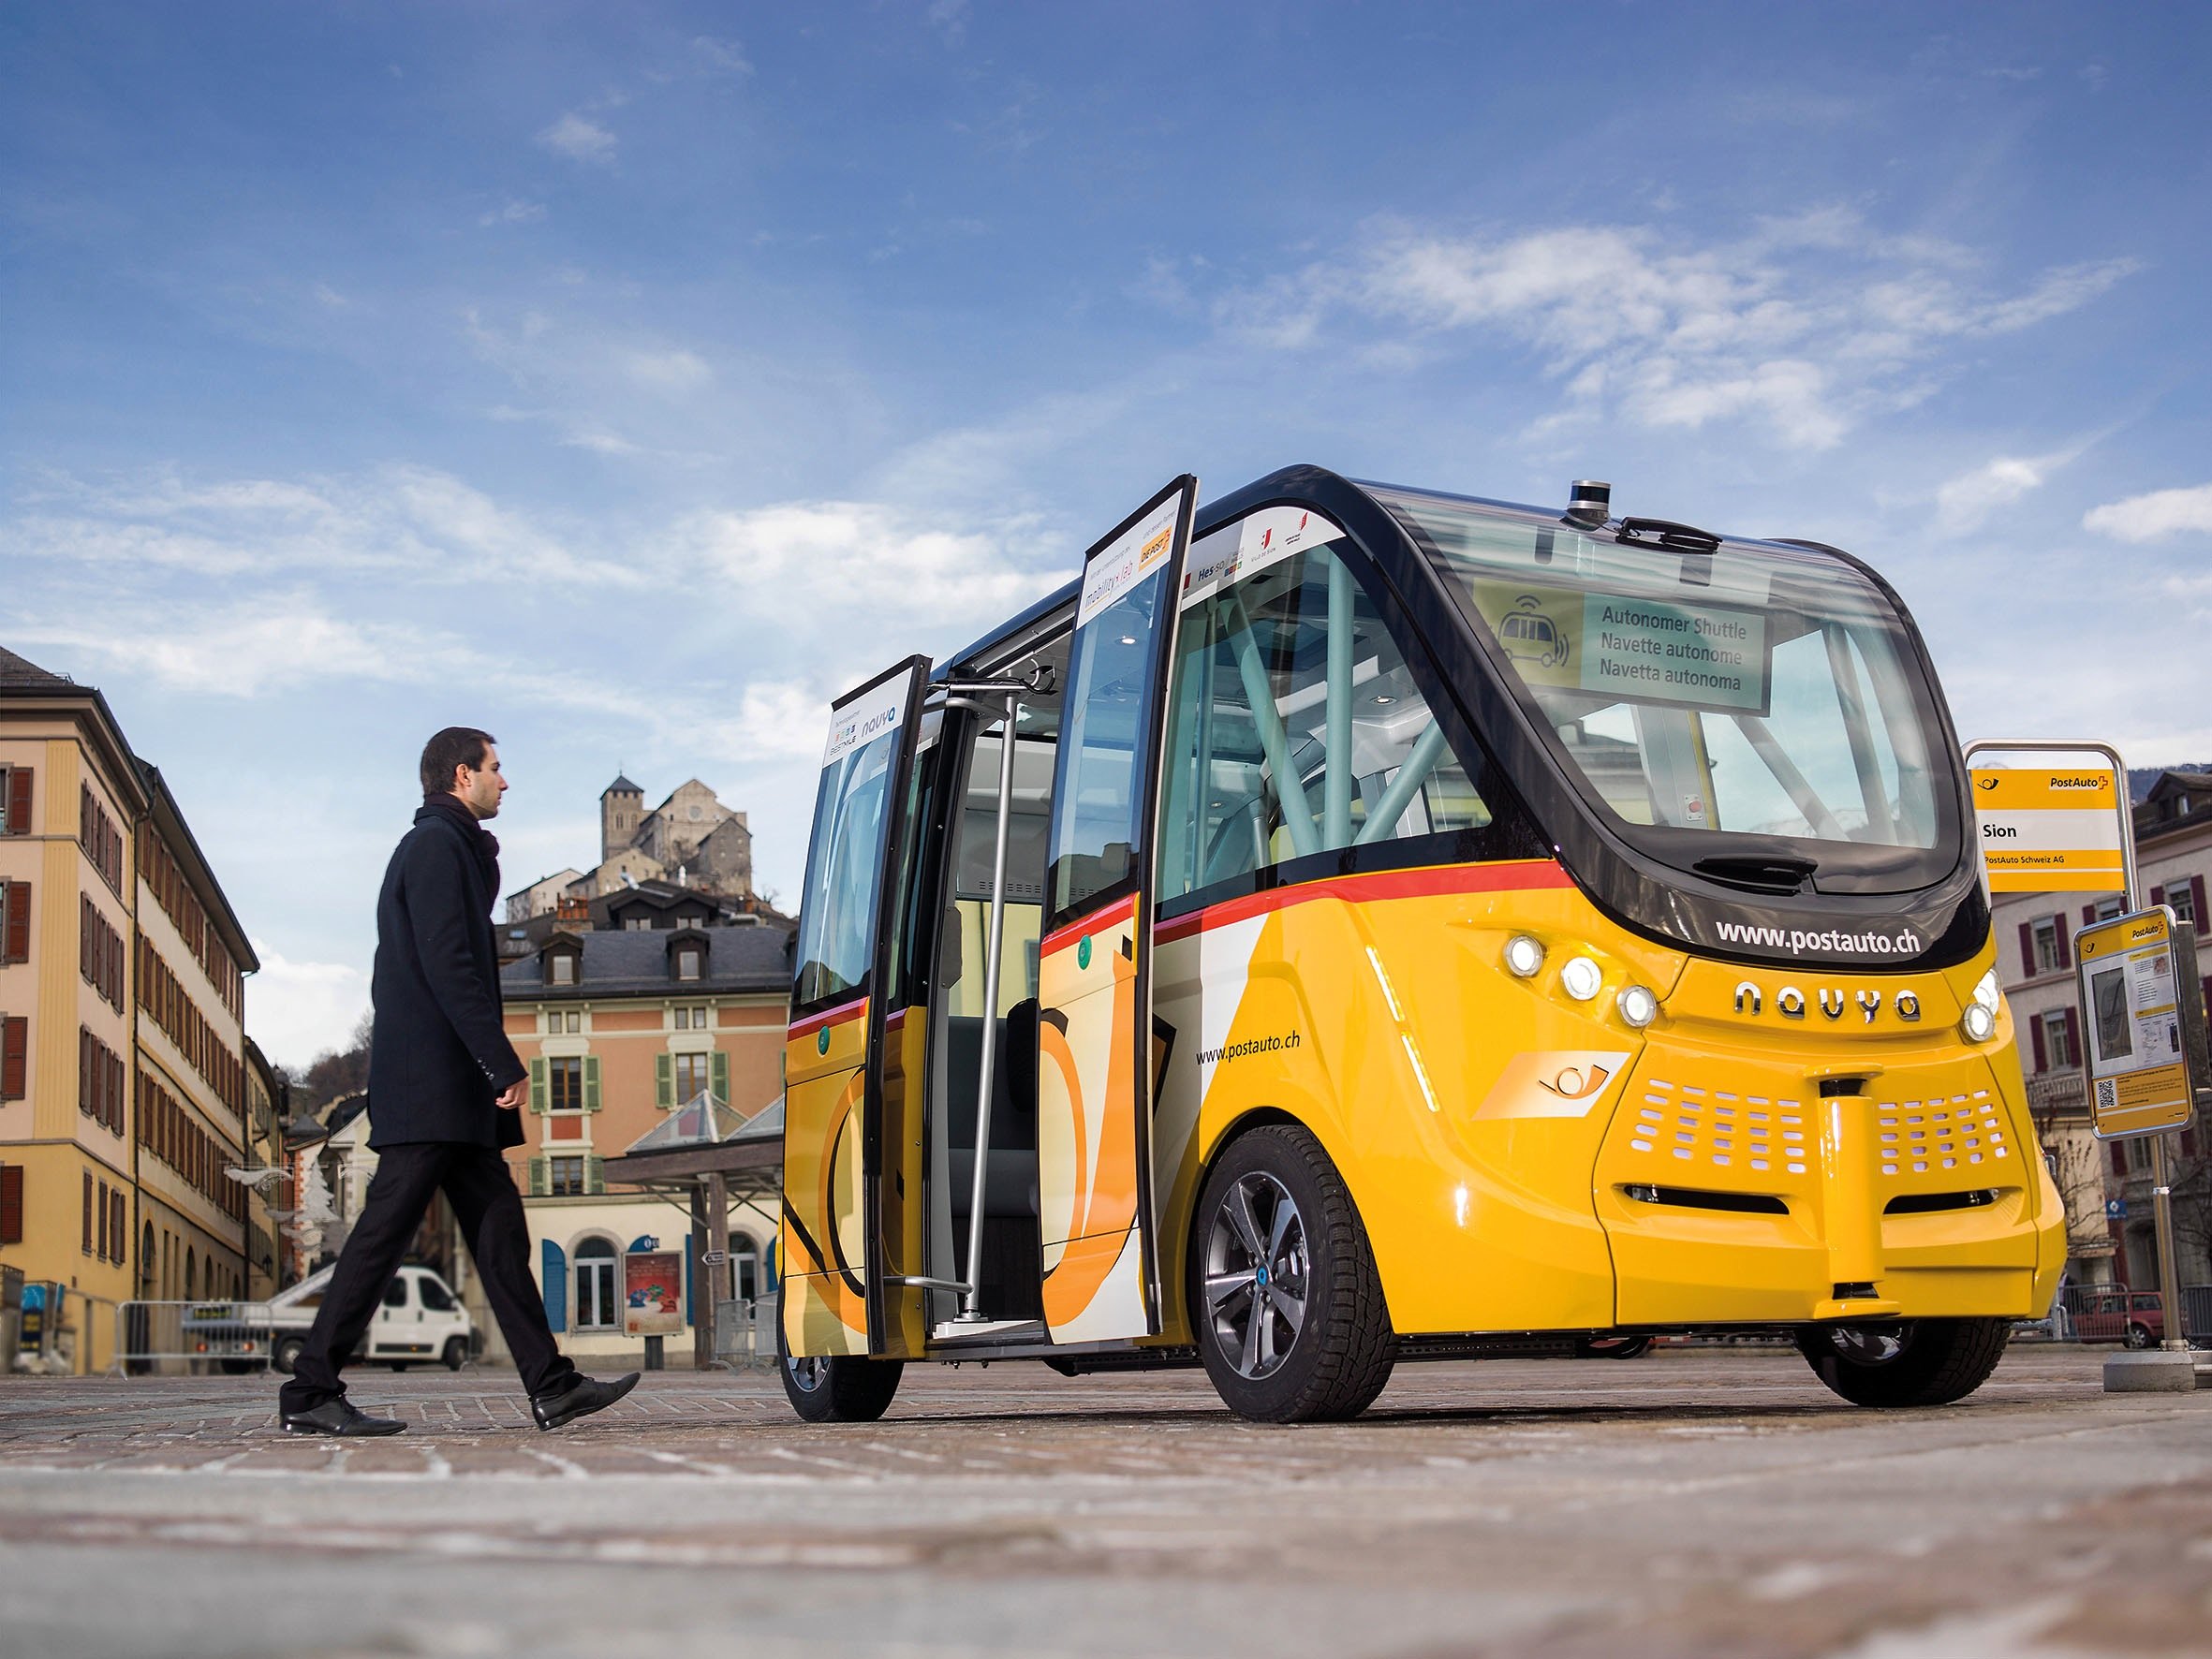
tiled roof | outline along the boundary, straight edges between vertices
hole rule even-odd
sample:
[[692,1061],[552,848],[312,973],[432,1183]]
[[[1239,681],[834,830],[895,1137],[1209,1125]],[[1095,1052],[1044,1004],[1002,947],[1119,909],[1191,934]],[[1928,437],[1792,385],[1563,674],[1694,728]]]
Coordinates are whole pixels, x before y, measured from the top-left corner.
[[[549,986],[544,978],[543,949],[508,963],[501,972],[502,988],[509,997],[630,993],[703,993],[715,991],[783,991],[789,989],[793,970],[787,947],[790,934],[781,927],[759,925],[672,930],[596,931],[581,934],[582,956],[577,985]],[[708,942],[709,957],[702,978],[677,981],[671,967],[675,944],[693,936]]]
[[42,687],[70,687],[75,683],[66,676],[53,674],[12,652],[0,647],[0,687],[37,688]]
[[641,786],[630,780],[626,775],[618,773],[617,777],[602,793],[602,795],[619,792],[623,792],[642,795]]

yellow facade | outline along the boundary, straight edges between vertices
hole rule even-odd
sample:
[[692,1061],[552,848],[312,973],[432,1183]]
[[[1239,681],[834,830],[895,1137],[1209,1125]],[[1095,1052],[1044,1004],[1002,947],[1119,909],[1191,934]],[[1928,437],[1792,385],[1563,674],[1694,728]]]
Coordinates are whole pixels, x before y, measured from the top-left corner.
[[[30,818],[0,834],[0,879],[28,900],[27,960],[0,963],[0,1019],[22,1021],[22,1097],[0,1100],[0,1164],[21,1167],[22,1238],[0,1243],[0,1258],[33,1281],[65,1287],[63,1329],[77,1370],[100,1370],[113,1360],[117,1306],[131,1299],[243,1292],[243,1208],[222,1170],[243,1156],[243,1123],[199,1067],[184,1061],[142,1007],[140,962],[146,944],[160,951],[209,1034],[202,1059],[219,1072],[217,1050],[243,1064],[243,1029],[141,878],[141,832],[172,848],[187,840],[159,783],[141,771],[96,692],[48,677],[9,683],[0,706],[0,770],[29,773]],[[144,1075],[158,1076],[200,1134],[197,1187],[150,1152],[151,1123],[140,1116]],[[234,969],[245,947],[241,937],[214,947]],[[196,886],[214,891],[203,870]]]

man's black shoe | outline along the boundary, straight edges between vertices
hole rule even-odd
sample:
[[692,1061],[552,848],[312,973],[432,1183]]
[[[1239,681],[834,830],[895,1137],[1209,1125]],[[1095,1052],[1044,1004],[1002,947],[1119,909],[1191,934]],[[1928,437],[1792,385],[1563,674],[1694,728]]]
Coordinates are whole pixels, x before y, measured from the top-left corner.
[[541,1431],[555,1430],[577,1418],[601,1410],[624,1398],[640,1381],[640,1373],[632,1373],[608,1383],[582,1376],[562,1390],[532,1400],[532,1414]]
[[404,1421],[369,1417],[356,1408],[343,1396],[308,1411],[282,1414],[283,1428],[288,1433],[327,1435],[341,1437],[380,1437],[401,1433],[408,1427]]

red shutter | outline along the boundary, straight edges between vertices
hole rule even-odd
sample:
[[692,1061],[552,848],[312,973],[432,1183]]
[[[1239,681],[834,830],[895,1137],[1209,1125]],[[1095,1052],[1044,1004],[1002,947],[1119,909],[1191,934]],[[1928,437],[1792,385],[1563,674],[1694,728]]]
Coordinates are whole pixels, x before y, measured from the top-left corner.
[[2193,929],[2201,938],[2205,934],[2207,922],[2206,904],[2206,885],[2205,876],[2196,875],[2190,878],[2193,905]]
[[2034,947],[2032,922],[2024,921],[2019,924],[2020,944],[2024,976],[2032,979],[2039,972]]
[[2085,926],[2095,923],[2096,918],[2097,906],[2093,903],[2083,906],[2082,919]]
[[14,1244],[22,1242],[22,1207],[23,1169],[21,1165],[0,1165],[0,1244]]
[[80,1074],[80,1111],[85,1115],[92,1115],[94,1106],[92,1083],[92,1037],[88,1029],[81,1027],[79,1061]]
[[2030,1018],[2028,1025],[2031,1040],[2035,1072],[2041,1074],[2048,1068],[2043,1020],[2040,1014]]
[[2123,1176],[2127,1174],[2126,1140],[2116,1140],[2112,1143],[2112,1166],[2114,1174]]
[[2154,907],[2164,903],[2165,888],[2161,886],[2154,885],[2150,890],[2148,903]]
[[93,1177],[88,1170],[82,1174],[81,1249],[86,1255],[91,1253],[94,1241],[94,1208],[95,1197]]
[[2071,968],[2071,950],[2065,917],[2062,913],[2054,917],[2054,929],[2057,967],[2062,970]]
[[6,883],[6,932],[4,945],[0,945],[0,962],[28,962],[30,955],[31,884],[24,882]]
[[21,1099],[26,1093],[27,1053],[27,1019],[22,1016],[0,1020],[0,1099]]
[[111,1240],[112,1259],[119,1265],[127,1261],[125,1207],[122,1190],[118,1189],[111,1195]]
[[2078,1066],[2084,1064],[2077,1008],[2070,1006],[2062,1010],[2069,1051],[2071,1055],[2070,1065]]
[[9,770],[7,780],[8,796],[7,805],[7,833],[27,835],[31,830],[33,769],[18,767]]

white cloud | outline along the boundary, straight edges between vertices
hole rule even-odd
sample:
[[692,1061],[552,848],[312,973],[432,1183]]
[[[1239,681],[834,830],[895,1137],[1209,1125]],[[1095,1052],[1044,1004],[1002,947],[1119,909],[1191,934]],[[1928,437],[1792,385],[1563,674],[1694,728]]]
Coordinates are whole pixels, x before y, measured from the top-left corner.
[[970,15],[970,0],[932,0],[925,12],[925,20],[928,25],[939,31],[949,42],[957,42],[964,34]]
[[542,203],[510,198],[500,207],[488,212],[479,218],[479,227],[530,223],[545,218],[546,209]]
[[2194,487],[2170,489],[2134,496],[2091,509],[2083,520],[2084,529],[2131,543],[2144,543],[2188,532],[2212,532],[2212,483]]
[[322,1052],[345,1046],[369,1002],[368,976],[358,967],[343,963],[290,961],[263,939],[250,940],[262,967],[246,980],[246,1030],[273,1063],[300,1070]]
[[543,147],[580,162],[608,164],[612,162],[617,145],[616,136],[610,130],[572,110],[537,135],[537,141]]
[[678,349],[634,353],[629,356],[627,366],[630,377],[641,385],[659,390],[688,390],[704,384],[714,377],[708,363],[693,352]]
[[1613,410],[1645,427],[1698,429],[1725,421],[1763,425],[1787,446],[1831,448],[1864,417],[1919,402],[1954,342],[2017,332],[2089,302],[2136,269],[2131,260],[2092,261],[2046,271],[2020,294],[1987,294],[1968,281],[1974,259],[1966,250],[1934,238],[1881,236],[1848,209],[1826,208],[1757,225],[1745,238],[1701,246],[1657,228],[1598,226],[1486,237],[1379,220],[1349,250],[1220,297],[1215,314],[1225,326],[1280,350],[1353,344],[1372,361],[1420,360],[1407,346],[1420,340],[1433,356],[1487,337],[1535,351],[1575,405]]
[[139,566],[215,578],[380,573],[441,583],[515,579],[558,583],[638,585],[645,580],[629,561],[580,551],[559,536],[443,471],[398,464],[358,476],[293,481],[264,479],[188,481],[170,472],[108,483],[54,477],[27,500],[33,510],[11,524],[10,551],[67,565]]
[[1948,534],[1965,534],[1979,528],[1992,513],[2017,501],[2042,485],[2059,458],[1997,457],[1972,471],[1951,479],[1939,487],[1936,494],[1938,528]]
[[729,73],[750,75],[754,66],[745,55],[741,44],[735,40],[701,36],[692,40],[691,49],[694,58],[710,68]]

